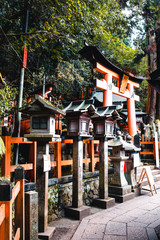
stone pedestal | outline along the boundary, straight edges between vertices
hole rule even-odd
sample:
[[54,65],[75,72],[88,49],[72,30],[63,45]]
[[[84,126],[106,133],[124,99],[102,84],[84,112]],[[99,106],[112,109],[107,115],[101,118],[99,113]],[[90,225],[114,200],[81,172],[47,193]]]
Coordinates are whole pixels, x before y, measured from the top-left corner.
[[99,167],[99,199],[94,199],[93,201],[93,205],[97,206],[97,207],[105,209],[110,207],[114,206],[115,202],[115,199],[111,198],[108,197],[108,146],[107,139],[105,138],[100,138],[99,151],[99,160],[100,158]]
[[80,220],[84,217],[89,215],[90,213],[90,208],[85,206],[83,206],[83,199],[82,195],[83,195],[82,189],[83,173],[83,141],[81,137],[74,137],[73,142],[73,179],[72,192],[73,190],[72,199],[72,207],[66,207],[65,212],[66,216],[69,217]]
[[70,207],[66,207],[65,210],[65,215],[70,218],[77,220],[81,220],[85,217],[89,215],[90,215],[90,207],[86,206],[83,206],[78,208]]
[[129,200],[134,198],[135,196],[135,195],[131,190],[131,185],[127,185],[122,187],[113,185],[109,185],[109,196],[115,198],[116,202],[120,202],[121,203]]
[[110,197],[114,197],[117,202],[124,202],[133,198],[134,198],[134,193],[132,193],[132,189],[130,184],[129,186],[128,184],[124,174],[124,161],[128,159],[128,157],[122,156],[118,157],[111,157],[112,161],[113,161],[114,169],[114,173],[111,179],[111,183],[109,186],[109,195]]

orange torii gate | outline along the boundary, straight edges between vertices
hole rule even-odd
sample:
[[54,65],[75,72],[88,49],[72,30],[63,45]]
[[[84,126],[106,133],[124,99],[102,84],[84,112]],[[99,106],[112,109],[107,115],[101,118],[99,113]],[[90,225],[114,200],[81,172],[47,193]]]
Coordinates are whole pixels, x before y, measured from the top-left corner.
[[[128,124],[129,132],[130,136],[134,136],[136,133],[136,120],[135,105],[135,101],[139,102],[139,96],[135,95],[134,90],[134,88],[139,88],[139,84],[141,83],[143,79],[139,77],[136,77],[129,73],[127,73],[110,62],[100,51],[97,47],[91,46],[85,46],[80,52],[80,54],[92,63],[95,70],[103,74],[104,74],[104,78],[102,80],[96,79],[95,82],[95,87],[100,89],[103,90],[103,106],[111,106],[112,104],[112,94],[115,94],[125,98],[127,98],[128,120]],[[116,80],[116,87],[113,83],[113,79]]]

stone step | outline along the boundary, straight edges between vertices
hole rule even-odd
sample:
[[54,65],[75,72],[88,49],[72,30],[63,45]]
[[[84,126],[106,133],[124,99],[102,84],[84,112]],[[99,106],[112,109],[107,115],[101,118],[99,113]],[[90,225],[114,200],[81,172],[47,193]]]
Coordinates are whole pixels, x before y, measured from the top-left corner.
[[[158,169],[152,169],[154,170],[151,169],[152,174],[153,176],[156,175],[160,174],[160,170]],[[141,171],[137,173],[137,177],[139,177],[141,173]]]

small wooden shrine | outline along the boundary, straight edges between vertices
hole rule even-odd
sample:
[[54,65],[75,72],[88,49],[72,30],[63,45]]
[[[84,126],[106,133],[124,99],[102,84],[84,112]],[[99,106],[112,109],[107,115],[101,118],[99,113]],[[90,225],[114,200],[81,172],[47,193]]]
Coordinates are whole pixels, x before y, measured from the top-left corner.
[[50,239],[50,238],[55,230],[56,229],[52,227],[48,227],[48,184],[49,172],[51,168],[49,149],[49,141],[61,141],[60,136],[55,133],[55,114],[59,114],[66,115],[63,111],[55,107],[48,101],[44,99],[40,95],[36,95],[34,99],[30,102],[20,111],[30,115],[30,120],[31,124],[30,129],[30,133],[23,136],[29,140],[37,141],[37,145],[36,168],[37,168],[36,175],[37,182],[36,183],[36,189],[38,193],[38,232],[39,230],[38,238],[41,239]]
[[63,111],[67,112],[66,113],[67,125],[67,135],[72,137],[77,136],[86,137],[90,137],[89,129],[90,121],[91,121],[90,116],[92,116],[94,114],[95,110],[95,108],[93,104],[93,100],[85,100],[81,101],[75,101],[70,103]]
[[41,139],[42,142],[44,140],[42,139],[48,138],[50,140],[52,140],[52,138],[56,138],[61,137],[55,133],[55,114],[60,114],[65,115],[65,113],[61,110],[53,106],[50,102],[38,95],[36,95],[34,99],[29,103],[28,102],[27,106],[20,110],[24,113],[30,115],[30,132],[29,134],[25,134],[25,137],[30,139],[35,138],[33,139],[37,138]]
[[94,125],[94,130],[93,130],[95,138],[98,138],[105,137],[109,139],[114,137],[114,125],[115,121],[121,119],[118,112],[116,110],[116,106],[109,106],[107,107],[100,107],[96,108],[96,112],[95,113],[92,117],[93,127]]

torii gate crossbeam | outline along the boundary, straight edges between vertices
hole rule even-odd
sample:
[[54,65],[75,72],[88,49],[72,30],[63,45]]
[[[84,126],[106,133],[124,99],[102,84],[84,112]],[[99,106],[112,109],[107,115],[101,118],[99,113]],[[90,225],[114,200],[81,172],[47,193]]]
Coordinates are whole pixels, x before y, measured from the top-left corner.
[[96,79],[95,87],[100,89],[104,91],[103,94],[103,106],[111,106],[112,104],[112,93],[118,95],[122,97],[127,98],[128,121],[129,134],[133,137],[136,133],[136,122],[135,105],[135,101],[139,101],[139,96],[135,95],[134,92],[134,88],[138,88],[139,86],[139,84],[132,81],[128,78],[126,82],[126,88],[124,92],[125,93],[120,92],[120,88],[116,86],[112,83],[112,78],[117,79],[118,82],[120,79],[120,78],[119,74],[115,73],[116,72],[111,71],[100,64],[98,63],[96,63],[96,67],[94,69],[104,74],[104,79],[100,80]]

